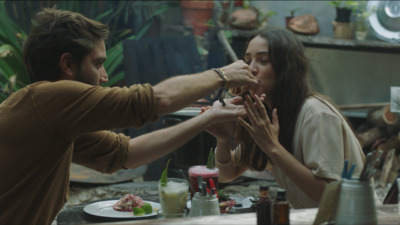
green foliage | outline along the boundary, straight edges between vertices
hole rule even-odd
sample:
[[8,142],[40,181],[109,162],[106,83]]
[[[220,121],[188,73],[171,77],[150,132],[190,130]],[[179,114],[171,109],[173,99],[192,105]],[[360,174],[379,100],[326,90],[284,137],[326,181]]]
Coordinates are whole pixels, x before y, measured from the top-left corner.
[[297,10],[298,11],[302,8],[300,7],[301,8],[290,9],[289,11],[290,13],[290,17],[294,17]]
[[337,8],[344,8],[349,9],[353,11],[357,9],[359,7],[360,1],[348,1],[339,0],[335,1],[330,1],[327,3]]
[[270,18],[271,17],[277,15],[277,12],[275,11],[268,11],[264,12],[259,9],[257,9],[257,10],[259,14],[259,22],[260,24],[267,23]]
[[209,152],[207,163],[207,168],[209,169],[213,169],[215,167],[214,154],[212,147]]
[[1,0],[0,3],[0,102],[4,101],[10,94],[23,87],[29,83],[29,78],[26,73],[23,62],[22,55],[22,45],[23,41],[26,37],[26,35],[12,19],[8,15],[7,11],[5,7],[5,1]]
[[[150,29],[151,25],[167,11],[179,3],[168,1],[105,1],[101,0],[97,1],[49,1],[45,0],[37,1],[12,1],[0,0],[0,103],[6,99],[10,94],[25,86],[30,82],[23,63],[22,54],[22,44],[26,37],[24,30],[30,30],[31,22],[31,17],[42,7],[56,7],[60,9],[78,12],[89,18],[101,21],[110,27],[110,36],[106,44],[107,50],[107,59],[104,65],[109,77],[109,82],[103,86],[113,86],[124,80],[125,75],[123,65],[123,49],[122,44],[123,40],[139,39]],[[19,13],[18,16],[7,12],[6,3],[11,5]]]
[[166,185],[167,187],[167,181],[168,171],[168,167],[171,160],[170,158],[167,162],[167,164],[161,176],[160,180],[161,186],[165,187]]

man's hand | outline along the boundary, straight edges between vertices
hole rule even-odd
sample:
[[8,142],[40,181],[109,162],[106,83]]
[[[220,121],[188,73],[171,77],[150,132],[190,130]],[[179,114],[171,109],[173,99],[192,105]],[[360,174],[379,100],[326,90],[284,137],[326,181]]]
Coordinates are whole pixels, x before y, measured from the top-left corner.
[[246,86],[248,90],[253,88],[257,85],[257,81],[251,72],[250,68],[243,60],[239,60],[235,62],[221,68],[225,73],[225,75],[227,78],[227,82],[225,86],[225,88],[234,88],[244,86]]

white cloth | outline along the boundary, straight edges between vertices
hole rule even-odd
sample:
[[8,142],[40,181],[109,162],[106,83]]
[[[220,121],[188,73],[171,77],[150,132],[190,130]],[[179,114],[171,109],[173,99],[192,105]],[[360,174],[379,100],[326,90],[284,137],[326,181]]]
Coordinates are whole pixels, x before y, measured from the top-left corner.
[[[359,176],[363,167],[365,156],[359,143],[353,132],[341,114],[331,105],[325,101],[315,97],[311,97],[306,100],[301,109],[295,128],[293,146],[295,158],[311,170],[315,176],[322,178],[340,180],[345,158],[349,160],[349,167],[354,163],[356,165],[353,176]],[[273,173],[279,186],[286,189],[287,198],[294,208],[307,208],[318,207],[318,203],[307,195],[291,181],[287,175],[276,165],[273,165]]]

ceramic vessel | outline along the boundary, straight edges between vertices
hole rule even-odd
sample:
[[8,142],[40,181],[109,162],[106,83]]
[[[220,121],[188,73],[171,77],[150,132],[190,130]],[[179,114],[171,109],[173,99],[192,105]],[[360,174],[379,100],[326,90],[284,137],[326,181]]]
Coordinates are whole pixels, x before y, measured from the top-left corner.
[[371,224],[369,225],[377,224],[376,206],[374,196],[374,190],[372,184],[368,181],[361,181],[357,179],[344,179],[341,187],[335,224]]

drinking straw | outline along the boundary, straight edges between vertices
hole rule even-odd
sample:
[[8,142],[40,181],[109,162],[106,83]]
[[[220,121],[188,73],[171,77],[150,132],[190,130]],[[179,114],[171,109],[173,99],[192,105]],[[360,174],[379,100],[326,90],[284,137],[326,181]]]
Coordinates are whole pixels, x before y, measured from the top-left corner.
[[348,173],[347,174],[347,179],[351,179],[352,174],[356,166],[357,165],[353,163]]
[[214,194],[215,193],[217,198],[219,198],[218,194],[217,189],[214,182],[212,178],[209,178],[210,187],[214,190]]
[[347,178],[347,174],[348,162],[350,161],[346,160],[344,161],[344,165],[342,173],[342,178]]
[[189,186],[190,189],[194,191],[195,190],[190,181],[181,168],[180,170],[179,170],[182,175],[183,178],[184,176],[184,180],[185,178],[188,182]]

